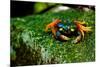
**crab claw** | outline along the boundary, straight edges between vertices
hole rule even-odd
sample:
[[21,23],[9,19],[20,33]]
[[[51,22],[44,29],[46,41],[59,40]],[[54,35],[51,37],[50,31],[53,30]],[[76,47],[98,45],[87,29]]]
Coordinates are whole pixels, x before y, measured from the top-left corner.
[[70,38],[66,36],[62,35],[60,35],[60,38],[63,40],[70,40]]
[[77,36],[75,40],[72,41],[72,43],[77,43],[81,40],[82,36],[80,35],[78,36]]
[[65,40],[70,40],[70,38],[61,34],[58,30],[56,33],[56,38],[60,40],[67,41]]

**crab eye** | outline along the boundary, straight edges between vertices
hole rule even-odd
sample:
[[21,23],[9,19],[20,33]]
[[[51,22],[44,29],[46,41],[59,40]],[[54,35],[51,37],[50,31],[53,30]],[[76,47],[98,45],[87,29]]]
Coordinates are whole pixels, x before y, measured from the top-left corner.
[[62,28],[58,29],[61,31],[64,29]]
[[72,32],[76,30],[72,28],[71,30]]

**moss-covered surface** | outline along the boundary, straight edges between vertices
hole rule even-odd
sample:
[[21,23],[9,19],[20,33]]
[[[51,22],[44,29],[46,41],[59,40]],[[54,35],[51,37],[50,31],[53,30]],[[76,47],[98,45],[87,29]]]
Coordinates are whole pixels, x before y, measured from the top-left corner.
[[[11,60],[11,65],[31,65],[48,64],[56,64],[68,63],[85,62],[90,62],[95,61],[95,12],[91,10],[88,12],[82,11],[71,9],[70,9],[66,11],[62,11],[57,13],[50,12],[38,15],[34,15],[23,17],[11,18],[11,23],[10,21],[11,27]],[[68,18],[72,21],[76,19],[77,20],[83,20],[87,22],[87,26],[91,26],[93,31],[85,34],[85,38],[80,42],[76,44],[71,43],[71,41],[63,42],[57,40],[53,38],[51,33],[47,33],[44,31],[47,24],[51,22],[52,22],[53,19],[55,19],[58,18],[62,20],[66,20]]]

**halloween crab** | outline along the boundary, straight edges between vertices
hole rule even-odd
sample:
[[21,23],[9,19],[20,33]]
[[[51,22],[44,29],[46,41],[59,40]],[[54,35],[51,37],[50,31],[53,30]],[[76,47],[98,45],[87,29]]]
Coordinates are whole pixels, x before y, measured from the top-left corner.
[[47,32],[49,28],[50,28],[54,38],[59,40],[64,41],[70,40],[71,36],[76,36],[76,38],[71,42],[73,43],[77,43],[83,39],[84,39],[84,33],[86,32],[90,32],[91,30],[92,32],[91,27],[86,27],[86,24],[85,23],[80,21],[76,21],[76,20],[71,23],[69,20],[65,21],[65,24],[63,23],[62,22],[60,19],[57,19],[55,20],[46,26],[45,32],[46,31]]

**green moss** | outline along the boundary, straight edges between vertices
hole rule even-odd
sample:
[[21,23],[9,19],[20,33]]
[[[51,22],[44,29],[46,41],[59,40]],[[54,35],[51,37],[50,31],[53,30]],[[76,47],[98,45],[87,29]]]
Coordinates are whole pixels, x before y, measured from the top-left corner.
[[[68,63],[85,62],[90,62],[95,61],[95,12],[93,11],[88,12],[82,11],[84,12],[77,10],[71,9],[69,10],[56,13],[49,12],[44,14],[38,15],[33,15],[20,18],[11,18],[11,45],[14,51],[14,57],[14,59],[16,54],[16,59],[12,60],[11,58],[11,61],[12,65],[23,65],[40,64],[44,64],[61,63]],[[77,44],[72,44],[71,41],[63,42],[61,42],[53,38],[51,33],[47,33],[44,31],[47,24],[51,22],[52,22],[53,19],[57,19],[56,18],[62,19],[63,21],[67,19],[68,18],[72,21],[76,19],[78,20],[82,20],[86,21],[86,22],[88,26],[92,26],[93,31],[91,33],[87,33],[82,41]]]

